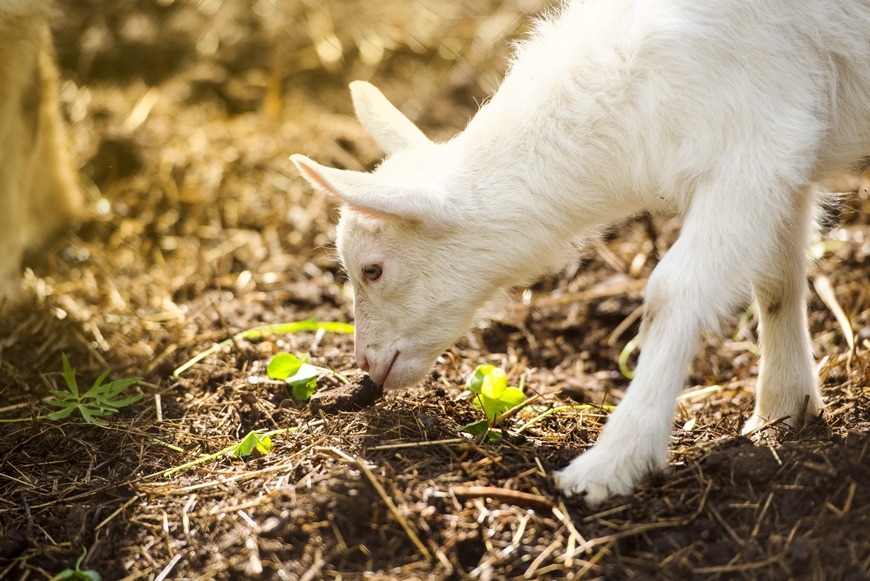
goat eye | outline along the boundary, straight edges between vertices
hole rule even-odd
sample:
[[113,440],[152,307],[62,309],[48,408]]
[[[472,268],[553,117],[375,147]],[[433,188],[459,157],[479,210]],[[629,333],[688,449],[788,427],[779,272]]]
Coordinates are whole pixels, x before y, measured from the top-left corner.
[[376,264],[364,265],[361,270],[363,275],[367,280],[372,281],[379,279],[382,274],[382,267]]

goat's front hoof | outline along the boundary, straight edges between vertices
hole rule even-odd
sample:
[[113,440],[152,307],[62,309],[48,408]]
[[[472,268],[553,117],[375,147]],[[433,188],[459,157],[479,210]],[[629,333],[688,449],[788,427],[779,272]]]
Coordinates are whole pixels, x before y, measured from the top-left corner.
[[582,495],[585,502],[589,507],[594,508],[610,497],[630,494],[635,486],[648,472],[649,462],[633,458],[625,449],[612,455],[610,450],[604,449],[600,446],[596,446],[573,460],[566,468],[554,474],[554,481],[566,496]]

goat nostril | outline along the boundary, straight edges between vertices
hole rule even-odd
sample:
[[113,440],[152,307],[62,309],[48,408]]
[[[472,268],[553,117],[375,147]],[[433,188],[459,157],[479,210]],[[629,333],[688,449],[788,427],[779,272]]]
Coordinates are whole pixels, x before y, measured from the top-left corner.
[[367,359],[364,354],[357,357],[357,362],[360,369],[364,372],[368,372],[370,367]]

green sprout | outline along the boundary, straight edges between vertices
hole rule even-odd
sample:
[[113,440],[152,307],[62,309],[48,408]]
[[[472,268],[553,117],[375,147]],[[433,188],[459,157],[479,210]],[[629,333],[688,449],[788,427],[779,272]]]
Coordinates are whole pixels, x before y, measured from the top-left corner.
[[508,410],[522,403],[526,397],[520,388],[507,386],[507,376],[503,369],[490,365],[482,365],[477,367],[472,375],[466,382],[466,389],[478,394],[473,403],[483,409],[487,418],[491,420]]
[[[50,420],[55,421],[67,418],[77,410],[87,423],[103,427],[108,424],[100,418],[116,413],[122,408],[129,406],[142,398],[142,394],[120,397],[129,387],[141,381],[141,377],[124,378],[103,384],[111,370],[106,370],[97,378],[92,387],[82,394],[79,388],[75,372],[72,368],[65,354],[62,355],[63,367],[62,376],[68,390],[50,390],[51,395],[43,400],[49,406],[61,408],[51,413],[36,416],[36,420]],[[8,423],[32,421],[31,417],[0,420],[0,423]]]
[[333,375],[345,384],[349,381],[341,374],[330,369],[309,364],[310,358],[308,354],[295,355],[288,353],[278,353],[270,362],[267,367],[267,373],[270,378],[284,381],[292,388],[293,396],[297,401],[305,401],[311,398],[316,389],[318,376],[322,373]]
[[298,431],[298,427],[278,429],[259,434],[253,431],[250,432],[236,443],[226,447],[212,454],[205,454],[193,460],[160,473],[163,477],[168,477],[177,472],[228,456],[232,458],[245,458],[254,456],[255,452],[259,455],[264,455],[270,453],[272,449],[271,437],[280,434],[289,434]]
[[271,450],[272,444],[269,434],[259,435],[251,431],[230,450],[230,455],[235,458],[243,458],[252,456],[255,451],[260,455],[268,454]]
[[475,393],[474,404],[484,410],[485,419],[460,427],[459,430],[475,435],[480,435],[486,433],[489,440],[494,440],[500,438],[499,434],[490,431],[493,424],[498,417],[509,410],[522,404],[526,399],[521,387],[512,387],[507,385],[507,377],[503,369],[490,365],[479,365],[466,382],[466,389]]

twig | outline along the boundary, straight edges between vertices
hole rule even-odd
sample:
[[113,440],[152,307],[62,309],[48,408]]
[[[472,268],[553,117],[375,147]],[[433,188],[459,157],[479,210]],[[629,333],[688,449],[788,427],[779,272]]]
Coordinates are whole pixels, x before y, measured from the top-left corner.
[[425,447],[438,445],[451,444],[467,443],[469,439],[463,438],[451,438],[447,439],[417,442],[411,442],[392,444],[387,444],[370,447],[367,449],[371,451],[380,450],[388,450]]
[[645,284],[645,280],[629,280],[619,284],[607,285],[601,284],[584,291],[540,298],[535,297],[529,306],[535,308],[545,308],[559,306],[567,304],[584,302],[608,297],[617,295],[628,294],[642,291]]
[[569,532],[570,537],[574,538],[580,543],[581,547],[571,552],[569,556],[566,552],[566,559],[572,558],[587,550],[585,549],[581,548],[588,544],[586,540],[579,532],[574,525],[565,506],[563,501],[560,501],[560,507],[553,507],[553,515],[566,527]]
[[763,507],[759,516],[751,532],[750,537],[752,539],[756,538],[758,534],[765,515],[768,509],[773,498],[773,491],[768,496]]
[[554,509],[555,505],[551,500],[543,496],[509,489],[491,486],[459,486],[451,489],[451,493],[459,500],[464,500],[474,498],[491,498],[507,504],[529,508],[537,510],[550,510]]
[[497,426],[514,416],[523,409],[541,398],[540,393],[532,397],[525,400],[521,403],[495,417],[492,421],[492,426]]
[[168,577],[172,570],[182,558],[182,553],[177,553],[173,558],[155,579],[155,581],[162,581]]
[[557,538],[542,552],[537,556],[523,575],[527,579],[532,579],[540,566],[547,558],[561,546],[561,541]]
[[612,539],[586,562],[584,566],[578,571],[575,577],[577,579],[582,579],[596,564],[603,556],[610,553],[612,547],[615,543],[617,539]]
[[696,575],[703,575],[738,572],[761,568],[764,568],[782,559],[782,555],[777,555],[764,560],[740,565],[731,565],[715,566],[695,568],[693,571]]
[[141,495],[138,494],[123,504],[97,525],[94,529],[94,531],[98,531],[117,516],[120,513],[132,504],[141,498]]
[[763,431],[767,430],[769,428],[774,427],[786,421],[791,416],[784,416],[777,419],[771,420],[745,434],[746,437],[750,438],[756,434]]
[[630,327],[643,315],[644,307],[642,305],[635,308],[613,331],[609,336],[607,340],[607,346],[615,346],[617,342],[626,330]]

